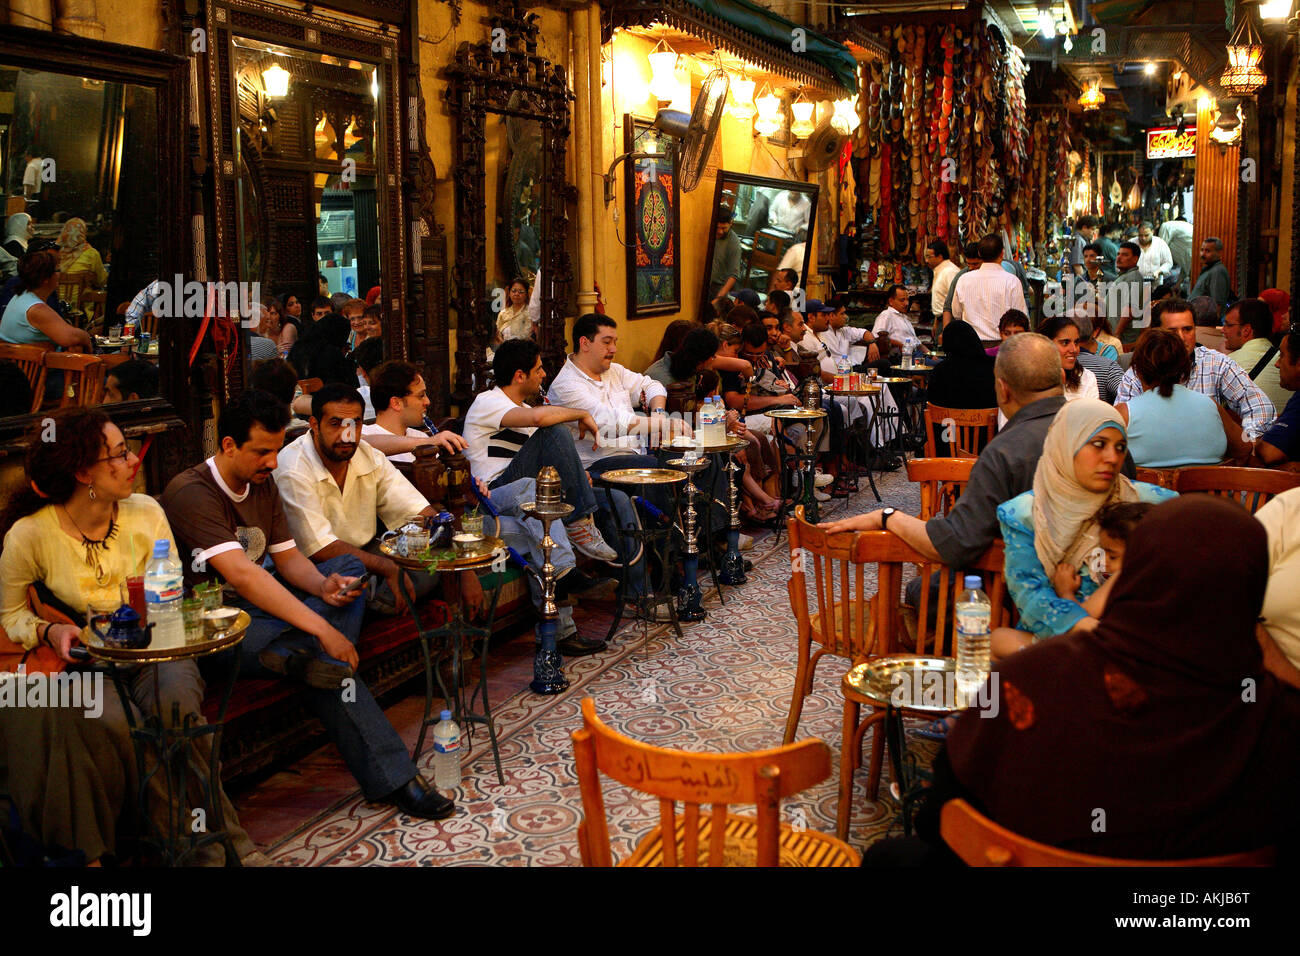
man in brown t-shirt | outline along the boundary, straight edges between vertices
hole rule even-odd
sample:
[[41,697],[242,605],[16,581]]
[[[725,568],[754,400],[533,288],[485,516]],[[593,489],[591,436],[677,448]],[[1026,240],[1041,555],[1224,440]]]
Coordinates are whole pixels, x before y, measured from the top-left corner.
[[[365,571],[359,559],[347,554],[316,565],[300,552],[293,539],[272,474],[289,416],[288,408],[267,393],[250,389],[223,410],[218,421],[219,452],[212,458],[173,478],[161,500],[172,526],[179,555],[190,557],[185,570],[187,583],[215,575],[239,596],[231,602],[249,612],[252,622],[239,649],[241,669],[251,676],[285,676],[306,682],[308,707],[324,726],[370,801],[393,803],[412,815],[441,820],[455,812],[454,802],[441,796],[416,770],[403,743],[354,669],[364,604],[357,600],[365,590],[344,590]],[[275,568],[274,575],[263,566],[268,555]]]

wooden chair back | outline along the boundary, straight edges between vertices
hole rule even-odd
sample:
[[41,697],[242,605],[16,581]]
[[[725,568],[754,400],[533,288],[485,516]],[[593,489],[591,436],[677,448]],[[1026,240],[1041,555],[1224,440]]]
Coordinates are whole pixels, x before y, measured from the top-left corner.
[[[665,866],[695,866],[700,856],[699,837],[701,805],[711,804],[712,824],[707,858],[710,866],[722,866],[729,804],[754,804],[757,808],[757,866],[779,865],[780,801],[821,782],[831,774],[831,751],[822,740],[810,739],[787,746],[745,753],[699,753],[661,748],[633,740],[609,728],[597,717],[592,697],[582,700],[583,727],[573,733],[576,766],[585,816],[578,832],[583,865],[612,867],[613,861],[600,774],[607,776],[632,789],[658,798]],[[680,860],[676,843],[678,802],[683,803],[684,845]]]
[[[873,594],[867,574],[868,559],[859,532],[830,533],[804,520],[803,506],[797,506],[787,523],[792,573],[788,582],[788,595],[802,642],[806,637],[821,644],[826,653],[853,661],[872,654],[876,642],[871,605]],[[808,576],[812,574],[816,608],[810,609],[808,598]]]
[[141,317],[137,334],[137,338],[140,332],[144,332],[149,334],[153,338],[157,338],[157,317],[150,311],[146,311]]
[[935,458],[915,458],[907,461],[906,466],[909,480],[920,484],[921,508],[920,518],[927,520],[938,515],[947,514],[955,504],[968,481],[977,459],[968,457],[939,457]]
[[942,429],[941,440],[945,442],[948,450],[944,457],[976,457],[997,431],[998,409],[955,409],[929,404],[925,408],[925,456],[931,458],[940,457],[936,437],[936,429]]
[[128,352],[121,352],[117,353],[104,353],[96,356],[100,361],[104,368],[105,377],[117,366],[133,360],[134,356]]
[[101,325],[105,316],[107,296],[105,292],[92,289],[87,289],[82,292],[79,305],[86,318],[83,328],[91,330]]
[[667,387],[667,395],[665,409],[670,414],[693,415],[699,404],[696,398],[695,380],[693,379],[689,382],[676,383]]
[[104,365],[98,356],[64,352],[49,352],[44,355],[47,370],[62,370],[64,381],[63,388],[57,404],[58,408],[73,406],[91,406],[102,402],[105,383]]
[[83,270],[69,273],[60,272],[56,291],[60,300],[70,308],[77,309],[81,308],[81,302],[83,293],[93,288],[93,275],[88,271]]
[[1176,860],[1141,860],[1105,857],[1064,850],[1020,836],[982,815],[963,798],[946,802],[941,810],[940,833],[945,842],[967,865],[977,867],[1246,867],[1273,865],[1276,852],[1273,847],[1213,857]]
[[32,389],[33,401],[30,411],[34,413],[40,408],[44,397],[46,373],[44,358],[48,350],[39,346],[0,343],[0,360],[7,360],[13,362],[23,371]]
[[319,378],[310,378],[297,381],[297,385],[303,394],[309,395],[323,387],[323,380]]
[[1174,488],[1179,494],[1205,492],[1234,500],[1253,514],[1277,494],[1300,486],[1300,474],[1272,469],[1223,466],[1190,466],[1178,469]]
[[1177,477],[1178,468],[1158,468],[1136,467],[1136,480],[1164,488],[1174,489]]

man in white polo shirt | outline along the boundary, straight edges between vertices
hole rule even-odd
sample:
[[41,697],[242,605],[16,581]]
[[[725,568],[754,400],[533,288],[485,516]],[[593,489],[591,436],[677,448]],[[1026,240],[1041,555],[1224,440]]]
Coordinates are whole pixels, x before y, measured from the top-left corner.
[[1001,267],[1004,249],[1002,238],[994,233],[980,239],[978,248],[981,266],[956,279],[953,306],[954,318],[963,319],[973,326],[986,348],[1000,345],[999,320],[1008,310],[1013,309],[1029,314],[1021,282]]
[[376,422],[363,426],[361,434],[367,441],[394,462],[411,462],[415,460],[414,449],[431,444],[450,455],[467,448],[465,440],[454,432],[442,431],[431,436],[420,427],[430,403],[424,381],[417,367],[405,361],[391,361],[374,370],[370,386],[370,399],[376,414]]

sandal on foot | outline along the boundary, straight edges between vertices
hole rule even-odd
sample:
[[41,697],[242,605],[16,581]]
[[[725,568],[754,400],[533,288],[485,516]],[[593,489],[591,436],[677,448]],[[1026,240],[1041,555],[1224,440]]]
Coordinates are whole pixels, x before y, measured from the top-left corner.
[[949,730],[949,726],[945,718],[939,718],[931,721],[921,728],[914,732],[919,736],[927,739],[939,741],[945,741]]

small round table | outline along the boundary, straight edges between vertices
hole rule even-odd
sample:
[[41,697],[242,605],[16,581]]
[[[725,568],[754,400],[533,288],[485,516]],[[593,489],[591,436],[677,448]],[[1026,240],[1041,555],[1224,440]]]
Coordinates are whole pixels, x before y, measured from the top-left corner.
[[[816,422],[827,417],[827,412],[822,408],[811,409],[800,407],[777,407],[766,410],[763,414],[772,419],[780,434],[778,445],[784,455],[785,445],[790,444],[795,446],[795,471],[800,474],[805,518],[809,522],[815,524],[819,521],[819,506],[814,493],[817,452],[815,447],[814,426]],[[805,428],[804,446],[801,451],[796,444],[785,437],[785,428],[793,424],[802,424]],[[779,518],[783,519],[788,511],[788,489],[783,488],[782,503]]]
[[[697,448],[700,453],[710,458],[726,455],[726,463],[722,465],[720,457],[717,463],[726,471],[728,482],[728,521],[727,546],[721,569],[715,568],[714,559],[711,514],[706,508],[704,528],[706,543],[706,554],[720,602],[726,604],[720,585],[725,584],[732,586],[746,583],[747,579],[744,569],[744,560],[738,548],[740,531],[739,486],[736,477],[744,471],[735,456],[750,443],[745,440],[728,434],[724,442],[717,445],[704,445]],[[685,446],[673,445],[672,449],[684,451]],[[707,497],[708,491],[701,489],[700,493]]]
[[956,682],[956,662],[954,658],[911,655],[891,655],[856,664],[843,678],[842,689],[845,700],[840,777],[840,796],[837,817],[837,832],[847,834],[851,806],[852,776],[860,758],[861,731],[867,726],[858,724],[859,707],[864,704],[878,710],[883,709],[885,746],[890,758],[893,777],[899,788],[902,818],[905,834],[911,836],[911,805],[921,791],[914,756],[906,750],[902,721],[905,714],[937,717],[946,715],[966,705],[959,700]]
[[[437,627],[425,630],[408,578],[401,576],[404,596],[411,610],[425,663],[426,689],[425,709],[418,738],[412,754],[412,762],[418,762],[428,728],[438,722],[433,706],[435,680],[443,700],[450,704],[456,723],[481,723],[487,726],[499,783],[504,784],[498,744],[488,696],[486,666],[494,616],[502,585],[506,553],[504,540],[488,535],[480,549],[472,554],[441,560],[433,556],[407,556],[394,549],[390,541],[380,542],[379,551],[400,567],[411,570],[439,573],[444,597],[449,609],[448,621]],[[458,575],[460,571],[477,571],[487,568],[496,572],[488,601],[485,627],[475,627],[464,619]],[[478,685],[468,704],[464,701],[461,674],[463,644],[466,637],[482,641]],[[430,648],[435,641],[444,642],[450,652],[454,692],[450,694]],[[481,714],[473,710],[475,699],[481,694],[484,708]]]
[[[156,846],[166,866],[176,866],[197,850],[219,842],[225,848],[227,865],[240,865],[222,810],[220,766],[221,737],[228,705],[238,674],[239,654],[231,654],[233,661],[215,721],[206,724],[180,718],[178,702],[174,702],[170,728],[163,720],[159,679],[154,680],[154,713],[137,721],[124,678],[124,671],[139,666],[151,666],[203,657],[237,647],[251,623],[250,615],[241,609],[230,627],[193,641],[187,640],[179,612],[165,632],[155,627],[150,645],[142,648],[123,648],[104,643],[89,626],[82,631],[81,641],[92,659],[106,664],[123,707],[136,757],[139,817],[146,831],[142,840]],[[168,803],[166,832],[156,825],[148,812],[148,784],[161,771]],[[204,804],[182,813],[177,809],[178,800],[186,800],[190,770],[196,773]],[[192,743],[205,736],[211,736],[211,751],[206,777],[198,766],[192,766]],[[200,810],[213,825],[199,837],[191,825],[193,810]],[[146,747],[151,744],[159,760],[151,769],[146,766]]]
[[872,492],[878,502],[883,501],[874,482],[874,467],[877,463],[878,451],[871,437],[872,424],[881,412],[882,385],[869,385],[859,389],[828,389],[827,393],[836,398],[868,398],[871,406],[870,422],[861,414],[855,422],[849,414],[850,420],[845,429],[846,439],[845,448],[841,449],[841,459],[846,466],[841,473],[846,473],[851,465],[855,470],[852,479],[857,490],[856,481],[862,470],[856,470],[857,457],[849,446],[856,445],[861,454],[861,460],[866,462],[865,472]]
[[[663,468],[627,468],[609,470],[598,476],[596,480],[607,484],[637,489],[638,494],[630,495],[633,509],[639,506],[654,520],[652,524],[630,524],[619,528],[624,537],[637,545],[642,553],[642,588],[635,597],[629,596],[630,568],[632,561],[624,560],[620,569],[619,597],[606,641],[612,639],[621,624],[625,607],[629,605],[635,610],[635,619],[646,623],[646,641],[649,635],[649,626],[654,623],[654,609],[664,604],[669,608],[669,619],[679,639],[682,634],[669,584],[672,566],[671,547],[674,528],[671,515],[665,515],[645,499],[644,492],[648,486],[664,486],[676,493],[687,478],[686,472]],[[652,552],[660,557],[661,571],[658,583],[651,581],[650,560]]]

